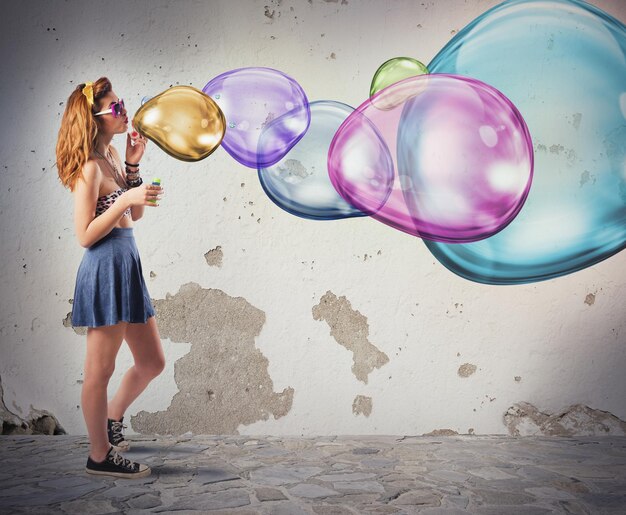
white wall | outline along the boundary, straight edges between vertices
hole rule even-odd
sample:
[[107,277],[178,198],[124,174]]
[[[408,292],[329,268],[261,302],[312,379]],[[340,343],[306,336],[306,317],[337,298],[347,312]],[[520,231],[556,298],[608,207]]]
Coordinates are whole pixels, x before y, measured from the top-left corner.
[[[511,404],[525,401],[551,413],[578,402],[626,419],[626,319],[623,300],[626,289],[626,252],[590,268],[555,280],[521,286],[499,287],[476,284],[451,274],[431,256],[421,241],[367,218],[315,223],[282,212],[264,195],[255,172],[236,163],[223,149],[198,164],[176,161],[152,144],[145,159],[145,174],[161,176],[167,192],[160,208],[147,212],[134,229],[150,293],[158,301],[190,281],[243,299],[266,314],[256,346],[269,361],[266,371],[276,392],[293,387],[293,404],[285,416],[238,426],[240,434],[416,434],[446,427],[459,432],[504,433],[503,415]],[[32,408],[50,410],[70,433],[85,433],[79,405],[85,338],[62,324],[70,309],[76,271],[83,253],[74,235],[72,195],[60,186],[53,163],[56,137],[65,101],[76,84],[107,75],[133,112],[143,96],[157,94],[173,84],[190,84],[200,89],[217,74],[242,66],[266,66],[279,69],[299,80],[310,100],[331,99],[357,106],[366,98],[373,72],[388,58],[406,54],[427,63],[453,34],[497,2],[492,0],[435,2],[355,0],[347,2],[291,0],[145,1],[66,1],[7,3],[0,27],[2,45],[1,80],[0,260],[0,373],[6,407],[25,418]],[[368,319],[370,341],[390,362],[370,373],[366,385],[352,374],[352,353],[335,341],[326,322],[313,320],[312,309],[329,289]],[[191,344],[163,340],[169,366],[128,413],[165,411],[178,390],[173,364],[190,351]],[[624,0],[595,0],[597,6],[626,22]],[[373,398],[371,415],[354,415],[352,404],[357,394]],[[223,267],[209,267],[203,254],[219,245],[223,252]],[[130,363],[130,352],[122,350],[113,384]],[[476,373],[464,378],[456,372],[464,362],[477,365]],[[232,406],[235,418],[246,406]],[[595,294],[595,303],[585,302],[588,294]]]

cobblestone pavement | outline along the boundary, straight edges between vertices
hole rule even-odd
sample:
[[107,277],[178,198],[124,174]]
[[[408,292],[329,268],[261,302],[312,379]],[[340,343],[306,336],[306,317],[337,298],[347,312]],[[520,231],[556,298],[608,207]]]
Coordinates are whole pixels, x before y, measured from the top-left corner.
[[125,456],[149,464],[154,471],[150,477],[136,480],[106,479],[87,475],[84,470],[88,449],[87,438],[72,436],[0,436],[0,513],[52,513],[81,514],[131,513],[304,514],[338,515],[349,514],[457,514],[626,513],[626,437],[578,438],[482,436],[428,437],[377,436],[365,437],[262,437],[185,435],[181,437],[131,437],[134,446]]

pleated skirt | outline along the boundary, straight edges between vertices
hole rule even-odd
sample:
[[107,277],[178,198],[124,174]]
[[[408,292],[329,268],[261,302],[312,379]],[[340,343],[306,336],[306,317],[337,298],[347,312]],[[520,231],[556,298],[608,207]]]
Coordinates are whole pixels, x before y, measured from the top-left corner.
[[77,273],[72,312],[72,325],[76,327],[96,327],[114,325],[121,321],[132,323],[145,323],[155,312],[145,283],[139,254],[133,234],[133,228],[114,228],[109,234],[86,250]]

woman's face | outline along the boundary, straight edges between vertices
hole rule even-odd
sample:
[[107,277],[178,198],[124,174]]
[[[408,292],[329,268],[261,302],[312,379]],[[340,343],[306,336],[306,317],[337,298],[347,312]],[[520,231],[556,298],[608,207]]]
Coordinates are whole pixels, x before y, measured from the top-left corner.
[[104,134],[118,134],[126,132],[128,128],[128,118],[126,109],[122,106],[113,105],[120,101],[119,97],[112,91],[111,91],[99,100],[96,112],[111,110],[121,107],[119,111],[119,115],[116,117],[112,111],[95,117],[98,125],[99,131]]

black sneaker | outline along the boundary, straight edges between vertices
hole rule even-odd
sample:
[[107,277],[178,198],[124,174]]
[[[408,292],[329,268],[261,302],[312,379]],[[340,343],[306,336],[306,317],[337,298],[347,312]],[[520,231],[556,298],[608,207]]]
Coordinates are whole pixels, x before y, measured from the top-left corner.
[[124,436],[123,431],[127,426],[123,425],[123,416],[119,421],[108,419],[107,423],[108,437],[110,443],[116,451],[120,452],[124,452],[130,450],[130,442],[126,440]]
[[113,476],[123,478],[141,478],[150,475],[151,470],[148,466],[134,462],[121,456],[111,447],[104,461],[100,462],[95,462],[89,457],[87,461],[86,471],[88,474]]

